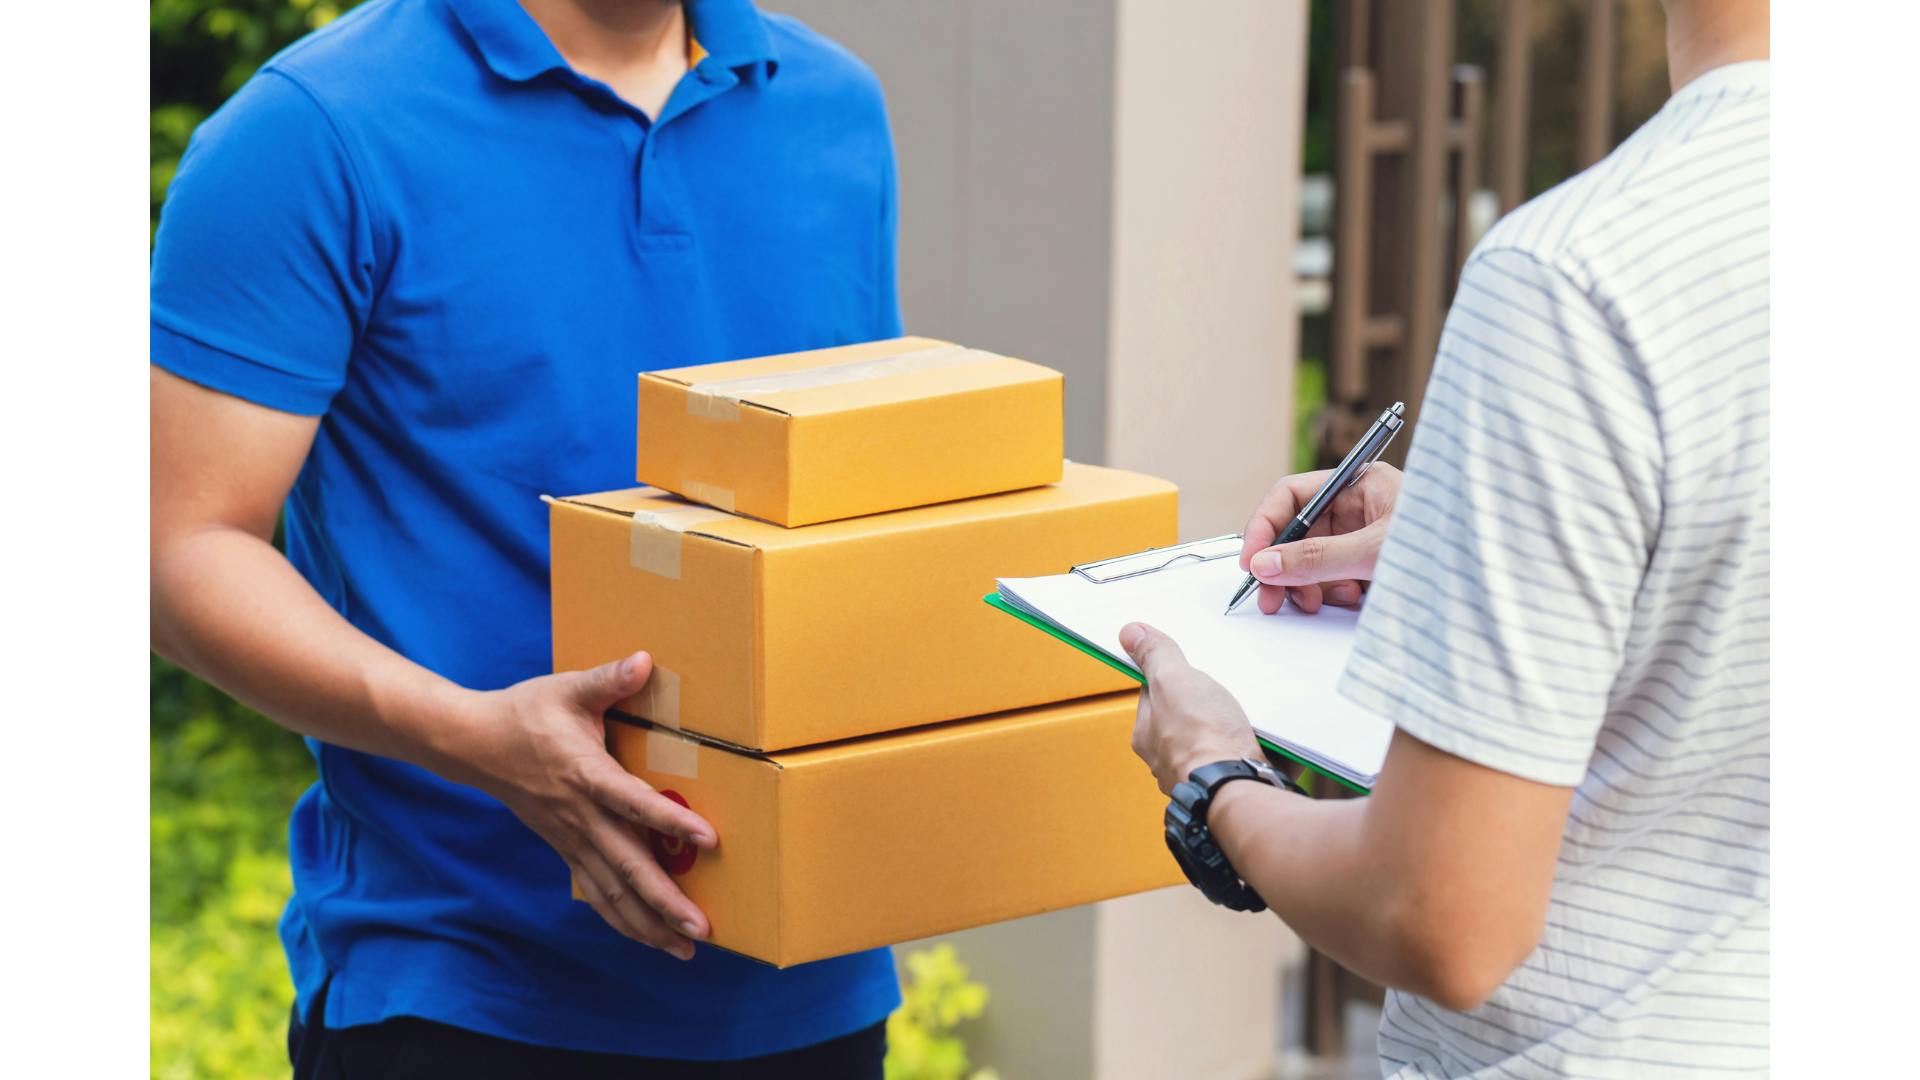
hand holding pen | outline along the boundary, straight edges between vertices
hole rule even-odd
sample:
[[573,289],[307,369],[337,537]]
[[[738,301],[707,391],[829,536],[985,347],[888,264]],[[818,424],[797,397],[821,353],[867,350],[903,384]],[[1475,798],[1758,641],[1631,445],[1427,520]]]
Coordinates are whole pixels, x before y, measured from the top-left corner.
[[1260,503],[1244,530],[1240,566],[1250,573],[1227,607],[1229,614],[1257,590],[1259,610],[1270,615],[1289,597],[1305,612],[1317,611],[1323,602],[1345,607],[1359,602],[1363,581],[1370,580],[1400,483],[1400,472],[1376,461],[1403,424],[1404,404],[1398,403],[1381,414],[1337,468],[1283,477]]

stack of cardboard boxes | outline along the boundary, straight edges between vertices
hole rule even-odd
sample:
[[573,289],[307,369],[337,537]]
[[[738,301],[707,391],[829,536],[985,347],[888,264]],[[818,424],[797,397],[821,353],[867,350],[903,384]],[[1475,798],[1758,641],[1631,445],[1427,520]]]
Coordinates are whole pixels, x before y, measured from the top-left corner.
[[998,576],[1040,575],[1176,540],[1176,488],[1150,476],[1062,462],[1063,376],[1041,366],[925,338],[902,339],[641,375],[637,478],[651,487],[550,499],[555,670],[589,668],[645,648],[655,658],[652,680],[609,724],[610,750],[625,767],[712,821],[721,837],[717,850],[697,852],[654,837],[662,862],[710,919],[714,945],[783,966],[1172,884],[1182,879],[1159,836],[1163,799],[1129,747],[1136,684],[1086,655],[1052,644],[981,602]]

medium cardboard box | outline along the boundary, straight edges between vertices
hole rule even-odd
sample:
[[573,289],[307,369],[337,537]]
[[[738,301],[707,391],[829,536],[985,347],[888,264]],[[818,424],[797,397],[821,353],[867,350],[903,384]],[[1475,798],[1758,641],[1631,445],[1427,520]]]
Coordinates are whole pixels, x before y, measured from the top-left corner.
[[1059,480],[1063,447],[1063,375],[1028,362],[926,338],[907,337],[835,348],[646,373],[639,376],[637,479],[701,503],[791,527],[1031,487]]
[[724,513],[648,488],[550,500],[553,645],[556,671],[589,668],[646,648],[656,664],[648,689],[621,707],[644,718],[753,750],[779,750],[1126,689],[1132,680],[1077,650],[1036,646],[1030,629],[981,602],[997,577],[1063,573],[1072,565],[1172,543],[1177,533],[1177,489],[1167,481],[1119,470],[1070,464],[1057,485],[791,529]]
[[1180,883],[1184,880],[1162,839],[1165,799],[1129,745],[1138,694],[1124,693],[764,756],[743,753],[665,730],[609,721],[609,749],[624,767],[709,819],[721,838],[717,848],[704,852],[650,833],[656,853],[682,889],[709,916],[713,944],[781,967]]

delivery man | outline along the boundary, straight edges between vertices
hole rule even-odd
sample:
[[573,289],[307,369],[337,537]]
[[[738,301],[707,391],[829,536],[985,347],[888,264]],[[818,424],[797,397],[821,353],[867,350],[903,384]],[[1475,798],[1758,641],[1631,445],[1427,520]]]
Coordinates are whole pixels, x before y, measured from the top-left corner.
[[1282,479],[1248,522],[1242,562],[1262,583],[1261,608],[1355,603],[1370,581],[1343,693],[1398,725],[1381,778],[1368,799],[1317,802],[1288,792],[1251,766],[1208,767],[1260,755],[1239,702],[1185,661],[1176,642],[1136,623],[1121,638],[1148,676],[1134,744],[1165,787],[1206,772],[1183,796],[1206,824],[1200,854],[1224,853],[1228,901],[1247,885],[1312,946],[1389,989],[1378,1038],[1383,1075],[1394,1077],[1604,1077],[1764,1075],[1769,1063],[1769,44],[1766,0],[1667,0],[1672,100],[1609,158],[1500,221],[1470,258],[1444,331],[1405,474],[1376,466],[1321,519],[1332,526],[1300,543],[1268,546],[1317,486],[1321,474]]
[[[885,949],[781,971],[698,945],[710,926],[649,855],[643,829],[658,829],[708,849],[723,842],[710,824],[622,771],[602,749],[602,711],[646,684],[645,652],[595,670],[550,674],[545,494],[607,489],[632,479],[635,372],[896,336],[894,165],[879,86],[861,62],[801,24],[736,0],[376,0],[269,61],[195,136],[166,202],[151,269],[153,647],[309,740],[321,777],[295,807],[290,836],[295,890],[281,925],[298,999],[289,1041],[298,1076],[880,1076],[885,1020],[899,996]],[[271,542],[284,508],[285,555]],[[571,873],[589,904],[569,899]]]

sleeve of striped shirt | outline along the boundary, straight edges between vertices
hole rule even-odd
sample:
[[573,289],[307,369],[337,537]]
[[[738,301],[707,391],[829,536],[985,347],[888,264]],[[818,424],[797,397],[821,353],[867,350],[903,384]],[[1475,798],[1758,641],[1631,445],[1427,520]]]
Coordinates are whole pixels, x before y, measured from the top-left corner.
[[1494,248],[1474,255],[1447,320],[1412,444],[1404,481],[1341,691],[1429,745],[1474,762],[1539,782],[1573,787],[1584,776],[1621,664],[1635,602],[1659,525],[1662,442],[1642,361],[1585,289],[1523,251]]

